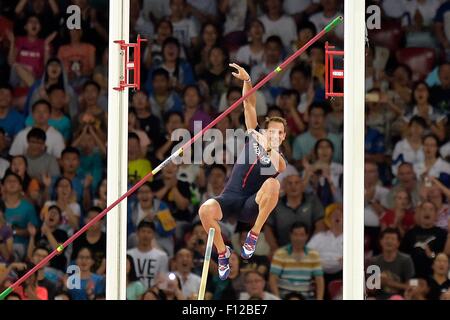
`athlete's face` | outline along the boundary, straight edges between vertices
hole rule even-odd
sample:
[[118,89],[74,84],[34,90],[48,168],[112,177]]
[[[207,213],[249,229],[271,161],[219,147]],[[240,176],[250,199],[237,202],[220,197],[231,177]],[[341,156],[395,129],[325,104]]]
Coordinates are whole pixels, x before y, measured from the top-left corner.
[[265,132],[267,138],[272,148],[279,148],[282,143],[286,137],[286,133],[285,131],[284,124],[280,122],[270,121]]

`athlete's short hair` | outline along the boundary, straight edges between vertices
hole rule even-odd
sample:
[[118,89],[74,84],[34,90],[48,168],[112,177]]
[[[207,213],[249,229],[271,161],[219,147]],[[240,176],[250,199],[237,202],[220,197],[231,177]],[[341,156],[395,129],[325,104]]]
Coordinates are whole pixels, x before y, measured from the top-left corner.
[[267,128],[270,122],[275,122],[282,123],[284,127],[284,130],[286,133],[287,129],[287,122],[284,118],[276,116],[272,116],[274,117],[266,117],[265,122],[265,127]]

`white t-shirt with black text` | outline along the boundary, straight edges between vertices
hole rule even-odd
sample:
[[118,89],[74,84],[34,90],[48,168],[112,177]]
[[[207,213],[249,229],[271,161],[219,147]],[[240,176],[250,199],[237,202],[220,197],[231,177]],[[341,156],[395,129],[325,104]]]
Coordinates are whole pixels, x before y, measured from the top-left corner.
[[127,254],[133,258],[136,274],[138,279],[148,288],[152,287],[154,285],[158,275],[160,274],[164,274],[168,272],[168,258],[167,254],[163,251],[159,249],[154,248],[149,251],[145,252],[140,251],[138,248],[134,248],[127,251]]

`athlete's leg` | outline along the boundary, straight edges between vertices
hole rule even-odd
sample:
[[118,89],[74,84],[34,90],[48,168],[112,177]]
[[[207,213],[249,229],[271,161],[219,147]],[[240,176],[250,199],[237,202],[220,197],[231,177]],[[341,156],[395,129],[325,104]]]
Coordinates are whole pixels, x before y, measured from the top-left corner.
[[258,192],[255,200],[259,207],[259,212],[257,218],[253,227],[251,230],[253,234],[259,235],[267,219],[277,204],[279,199],[280,185],[279,181],[274,178],[268,178],[264,183]]
[[200,207],[199,211],[199,215],[204,229],[208,232],[211,227],[215,229],[214,239],[214,243],[217,249],[218,253],[218,271],[220,279],[224,280],[228,278],[230,271],[229,257],[231,256],[231,252],[230,248],[226,246],[223,240],[221,233],[221,229],[218,222],[222,219],[223,215],[222,212],[221,207],[218,201],[214,199],[209,199]]
[[211,227],[215,229],[214,244],[216,248],[219,253],[224,252],[226,248],[224,241],[221,234],[221,230],[220,226],[218,222],[222,219],[223,216],[221,208],[218,202],[214,199],[209,199],[200,207],[199,211],[199,215],[202,225],[207,233]]
[[275,207],[278,201],[280,186],[279,181],[273,178],[268,178],[264,183],[256,195],[248,199],[245,204],[245,211],[247,211],[249,216],[252,215],[256,215],[256,220],[253,227],[249,232],[243,245],[241,251],[241,257],[245,259],[250,259],[253,255],[255,251],[258,238],[264,224],[272,211]]

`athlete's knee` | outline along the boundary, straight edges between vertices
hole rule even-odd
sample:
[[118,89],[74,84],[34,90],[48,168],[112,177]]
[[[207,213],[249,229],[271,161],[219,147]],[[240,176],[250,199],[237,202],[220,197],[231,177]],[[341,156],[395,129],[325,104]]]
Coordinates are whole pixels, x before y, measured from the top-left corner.
[[280,184],[278,180],[274,178],[270,178],[266,180],[264,184],[264,194],[271,197],[278,197],[280,189]]
[[211,219],[216,220],[220,220],[221,213],[220,206],[216,200],[211,199],[207,201],[199,208],[199,216],[202,221],[208,220]]

